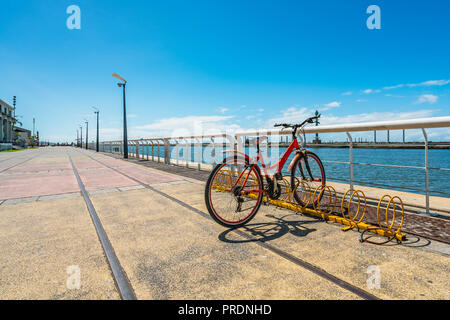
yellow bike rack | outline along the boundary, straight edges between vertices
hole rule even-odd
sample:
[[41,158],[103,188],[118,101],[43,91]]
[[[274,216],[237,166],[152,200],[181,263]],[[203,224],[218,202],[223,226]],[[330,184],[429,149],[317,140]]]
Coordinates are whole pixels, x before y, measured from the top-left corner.
[[[377,210],[377,219],[379,227],[389,233],[395,233],[395,235],[401,235],[401,229],[403,225],[404,219],[404,205],[402,199],[397,196],[383,195],[380,199],[378,203]],[[380,217],[380,213],[381,205],[384,199],[385,198],[390,198],[386,206],[385,212],[385,216],[386,226],[382,225]],[[395,225],[396,211],[397,206],[395,200],[398,199],[401,210],[401,218],[399,224]],[[392,221],[389,225],[389,208],[392,203]]]
[[[336,191],[332,186],[326,185],[320,185],[312,192],[311,186],[305,181],[296,178],[295,186],[291,190],[291,183],[286,179],[282,179],[282,187],[284,191],[281,198],[277,200],[273,200],[266,196],[263,197],[263,201],[274,205],[301,213],[317,217],[327,221],[331,221],[345,225],[343,232],[355,228],[359,230],[363,230],[383,236],[396,239],[400,241],[405,239],[405,235],[400,232],[404,221],[404,205],[402,200],[397,196],[384,195],[378,202],[377,211],[377,215],[378,227],[364,222],[367,211],[367,200],[363,191],[359,190],[347,190],[342,197],[340,204],[341,216],[334,214],[337,204],[337,195]],[[230,172],[219,173],[218,182],[212,187],[220,191],[225,191],[230,188],[237,176]],[[384,215],[385,225],[381,222],[380,212],[384,198],[389,198],[386,206]],[[300,186],[303,194],[302,200],[303,205],[296,203],[294,196]],[[395,224],[398,206],[401,210],[401,217],[399,223]],[[326,208],[321,208],[321,203],[326,195],[328,199]],[[352,203],[357,203],[356,212],[351,212]],[[259,196],[255,194],[249,194],[246,196],[255,199]],[[392,205],[392,222],[389,218],[389,212]],[[347,215],[344,209],[345,201],[348,201],[347,210]]]
[[[361,223],[365,216],[367,207],[367,200],[365,194],[360,190],[351,191],[353,190],[349,190],[344,193],[341,202],[341,211],[343,218],[348,220],[352,222],[352,224],[342,229],[346,231],[358,226],[358,223]],[[351,206],[353,199],[356,194],[358,201],[357,210],[354,215],[351,215]],[[344,204],[347,196],[352,192],[348,200],[347,212],[348,216],[345,215]],[[362,199],[364,200],[364,206],[360,214]]]
[[[315,189],[312,199],[313,207],[315,211],[322,214],[329,215],[335,210],[336,206],[336,192],[334,188],[330,186],[324,185],[326,186],[320,185]],[[323,211],[320,207],[320,203],[323,198],[324,192],[326,190],[328,190],[329,197],[330,201],[328,201],[327,207],[325,211]],[[331,209],[330,208],[330,204],[333,203],[333,205]]]

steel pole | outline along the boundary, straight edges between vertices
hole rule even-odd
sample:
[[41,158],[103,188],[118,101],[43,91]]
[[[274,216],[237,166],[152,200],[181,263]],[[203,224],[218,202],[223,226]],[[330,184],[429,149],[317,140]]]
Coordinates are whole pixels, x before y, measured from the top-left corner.
[[426,198],[425,196],[426,202],[426,214],[430,214],[430,201],[429,178],[429,163],[428,152],[429,148],[428,141],[428,137],[425,129],[423,128],[422,127],[422,131],[424,138],[425,164],[425,184]]
[[88,122],[86,122],[86,151],[88,148]]
[[124,124],[123,128],[124,132],[123,131],[124,149],[124,158],[127,159],[128,157],[128,147],[127,132],[127,128],[126,109],[126,95],[125,91],[126,83],[124,83],[122,84],[123,88],[123,118]]
[[353,181],[354,176],[353,165],[353,141],[352,137],[349,132],[346,132],[347,135],[349,140],[349,153],[350,171],[350,190],[354,190],[354,185]]
[[96,144],[96,152],[99,152],[99,111],[96,112],[97,116],[97,136],[96,139],[97,137],[96,141],[97,139]]

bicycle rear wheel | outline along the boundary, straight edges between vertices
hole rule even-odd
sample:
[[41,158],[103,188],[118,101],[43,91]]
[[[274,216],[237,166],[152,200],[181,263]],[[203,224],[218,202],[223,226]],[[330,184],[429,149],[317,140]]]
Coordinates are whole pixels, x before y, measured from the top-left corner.
[[317,204],[323,198],[323,192],[318,199],[312,199],[315,190],[319,188],[320,193],[320,188],[326,186],[326,179],[325,170],[319,157],[312,152],[306,151],[304,156],[299,157],[294,164],[291,174],[291,184],[292,188],[297,187],[293,194],[297,203],[303,206],[313,206],[313,203]]
[[215,167],[208,179],[205,190],[205,202],[208,210],[212,218],[221,225],[232,228],[236,228],[242,226],[250,221],[255,216],[261,205],[263,197],[263,181],[260,173],[256,166],[249,166],[248,162],[242,157],[229,157]]

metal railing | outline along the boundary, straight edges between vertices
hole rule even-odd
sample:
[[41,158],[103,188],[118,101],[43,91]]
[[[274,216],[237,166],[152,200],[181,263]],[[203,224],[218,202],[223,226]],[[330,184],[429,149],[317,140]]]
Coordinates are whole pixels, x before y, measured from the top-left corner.
[[[450,171],[450,168],[433,168],[429,166],[429,142],[426,129],[435,128],[450,128],[450,116],[392,121],[370,122],[363,123],[304,127],[298,136],[304,144],[302,135],[320,133],[345,133],[348,139],[349,161],[335,161],[321,159],[325,163],[333,163],[349,165],[349,179],[347,180],[352,191],[355,183],[370,184],[379,187],[389,187],[422,192],[425,192],[425,205],[426,213],[430,213],[430,195],[429,176],[430,170]],[[202,169],[204,162],[204,156],[205,139],[211,142],[207,144],[211,149],[212,154],[210,164],[206,169],[210,169],[217,161],[216,147],[220,138],[222,147],[241,151],[245,149],[246,144],[245,137],[266,135],[270,137],[277,136],[292,135],[292,130],[259,130],[257,131],[238,132],[233,135],[224,134],[157,138],[129,140],[128,151],[138,159],[150,160],[159,162],[163,160],[165,164],[180,165],[179,148],[183,148],[183,165],[189,167],[193,164],[198,170]],[[412,129],[421,129],[424,140],[424,166],[413,166],[384,164],[362,163],[354,162],[354,140],[351,133],[356,132],[400,130],[409,130]],[[381,184],[369,183],[355,180],[354,175],[354,165],[362,166],[377,167],[405,168],[425,171],[425,190]],[[120,141],[105,141],[100,143],[100,151],[107,152],[123,153],[124,144]],[[269,149],[278,143],[267,140],[267,155],[269,155]],[[192,159],[192,146],[197,146],[197,152]],[[175,153],[175,159],[171,159],[171,147]],[[449,194],[441,191],[432,191],[441,194]],[[89,148],[95,149],[94,142]],[[155,150],[158,152],[155,161]]]

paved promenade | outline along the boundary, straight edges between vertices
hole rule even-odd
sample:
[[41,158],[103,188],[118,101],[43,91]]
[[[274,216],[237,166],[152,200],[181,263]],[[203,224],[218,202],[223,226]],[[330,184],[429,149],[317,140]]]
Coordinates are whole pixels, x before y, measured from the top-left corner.
[[[383,246],[358,243],[358,231],[343,232],[340,226],[271,206],[263,206],[255,218],[246,227],[233,231],[223,228],[209,218],[204,202],[204,178],[208,173],[179,168],[170,171],[150,162],[126,161],[90,151],[67,147],[49,147],[12,153],[0,153],[0,291],[0,299],[119,299],[127,297],[127,288],[136,299],[450,299],[450,244],[411,235],[402,245],[392,242]],[[379,270],[379,282],[373,280],[375,275],[371,270]]]

